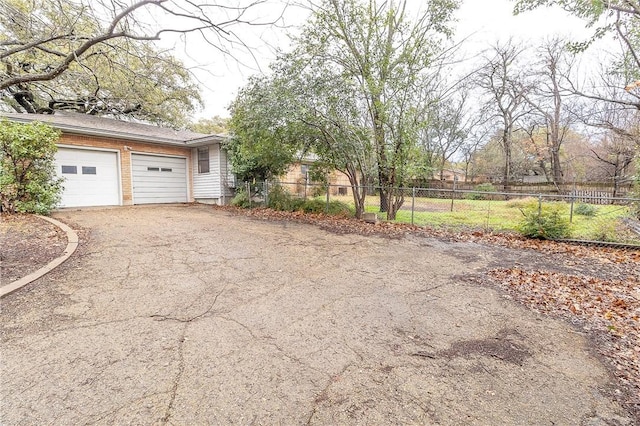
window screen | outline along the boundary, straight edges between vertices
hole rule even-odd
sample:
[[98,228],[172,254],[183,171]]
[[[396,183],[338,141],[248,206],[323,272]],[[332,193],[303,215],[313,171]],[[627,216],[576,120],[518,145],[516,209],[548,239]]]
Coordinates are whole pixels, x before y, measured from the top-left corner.
[[97,171],[95,166],[82,166],[82,174],[88,175],[86,174],[95,175]]
[[198,148],[198,173],[209,173],[210,169],[209,158],[209,149],[208,147],[204,147],[202,148]]
[[65,174],[77,174],[77,166],[68,166],[62,165],[62,173]]

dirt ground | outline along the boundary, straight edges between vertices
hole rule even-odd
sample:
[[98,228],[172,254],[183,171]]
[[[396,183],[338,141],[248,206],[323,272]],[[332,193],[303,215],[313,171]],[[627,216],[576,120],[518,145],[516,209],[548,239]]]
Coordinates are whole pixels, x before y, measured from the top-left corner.
[[591,348],[586,335],[579,328],[522,307],[500,290],[475,284],[468,278],[494,267],[545,261],[541,255],[520,250],[410,236],[400,239],[333,233],[306,224],[259,221],[203,206],[161,206],[59,212],[54,217],[81,231],[81,247],[67,263],[29,286],[2,299],[0,318],[1,357],[0,370],[0,424],[445,424],[493,424],[633,425],[635,419],[617,400],[623,391]]
[[9,215],[1,214],[0,219],[0,239],[2,243],[0,250],[0,261],[2,265],[2,272],[0,276],[0,285],[8,284],[44,266],[49,262],[62,254],[67,245],[66,234],[49,222],[32,215]]

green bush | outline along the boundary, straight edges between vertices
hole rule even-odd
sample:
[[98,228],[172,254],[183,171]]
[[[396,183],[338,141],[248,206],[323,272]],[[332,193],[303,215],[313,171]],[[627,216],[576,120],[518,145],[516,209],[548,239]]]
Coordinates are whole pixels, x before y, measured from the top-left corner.
[[50,126],[36,122],[26,124],[11,122],[3,118],[0,123],[0,210],[11,213],[20,212],[47,214],[55,207],[60,200],[63,188],[62,184],[63,179],[56,176],[55,169],[55,154],[57,150],[56,143],[61,133]]
[[484,200],[490,198],[481,192],[496,192],[495,186],[490,183],[485,183],[477,185],[473,189],[477,192],[469,193],[465,194],[465,198],[471,200]]
[[326,201],[318,198],[314,198],[306,200],[303,204],[302,209],[305,213],[321,213],[325,212],[326,208]]
[[292,202],[292,196],[283,186],[276,184],[274,185],[270,185],[268,189],[267,203],[267,207],[275,210],[290,211]]
[[249,196],[245,188],[238,188],[234,197],[231,201],[231,205],[234,206],[241,208],[249,208],[250,206],[250,201]]
[[562,213],[562,206],[555,204],[544,204],[540,210],[537,205],[527,207],[521,210],[525,218],[518,224],[518,231],[528,238],[547,239],[552,240],[565,238],[570,235],[570,224],[568,219]]
[[336,201],[330,201],[329,205],[328,214],[333,215],[349,216],[353,215],[353,211],[351,207],[347,204],[343,202],[335,200]]
[[520,209],[529,208],[533,206],[537,207],[538,203],[538,199],[530,196],[522,198],[512,198],[505,202],[505,206],[508,208],[516,208]]
[[609,242],[613,242],[618,241],[617,228],[618,224],[616,220],[612,220],[609,218],[598,218],[595,222],[591,232],[589,236],[592,240],[598,241]]
[[597,213],[597,209],[594,205],[583,203],[581,203],[576,206],[575,205],[574,212],[575,214],[584,216],[591,217],[595,216]]

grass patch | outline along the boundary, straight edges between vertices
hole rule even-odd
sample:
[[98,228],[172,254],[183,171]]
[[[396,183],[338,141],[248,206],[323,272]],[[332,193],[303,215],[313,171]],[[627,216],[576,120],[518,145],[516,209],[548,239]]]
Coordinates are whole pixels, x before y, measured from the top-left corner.
[[[538,199],[533,197],[513,199],[506,201],[457,199],[452,202],[450,199],[420,198],[416,197],[414,205],[413,224],[420,226],[440,227],[454,230],[477,229],[500,231],[518,231],[518,226],[524,219],[523,210],[538,207]],[[630,210],[627,206],[611,205],[594,206],[595,214],[591,216],[574,213],[570,226],[571,238],[589,240],[640,243],[640,237],[627,232],[622,220],[630,215]],[[571,213],[571,203],[543,201],[543,205],[552,205],[562,219],[569,220]],[[411,223],[412,219],[411,209],[413,201],[409,197],[397,214],[396,222]],[[365,211],[376,213],[381,220],[386,220],[386,213],[379,213],[379,197],[369,196],[366,200]],[[353,204],[348,197],[340,197],[343,202]]]

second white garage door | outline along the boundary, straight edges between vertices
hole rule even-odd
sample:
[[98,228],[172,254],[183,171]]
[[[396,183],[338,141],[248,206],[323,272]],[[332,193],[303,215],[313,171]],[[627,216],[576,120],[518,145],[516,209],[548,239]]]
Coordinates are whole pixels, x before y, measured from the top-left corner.
[[133,201],[136,204],[188,202],[187,187],[187,171],[185,158],[137,154],[132,154]]

